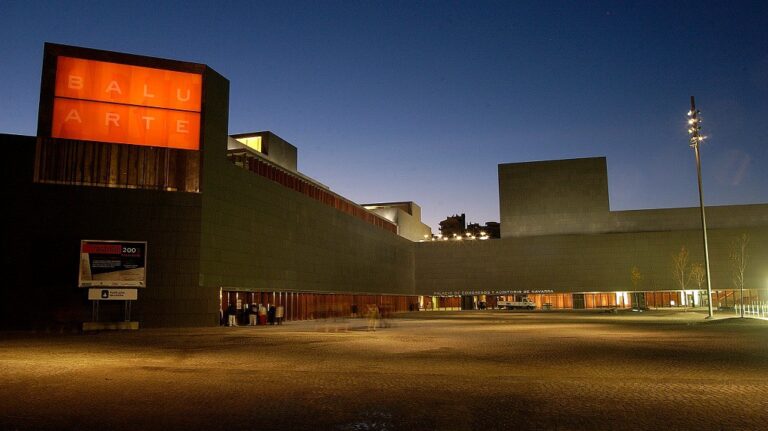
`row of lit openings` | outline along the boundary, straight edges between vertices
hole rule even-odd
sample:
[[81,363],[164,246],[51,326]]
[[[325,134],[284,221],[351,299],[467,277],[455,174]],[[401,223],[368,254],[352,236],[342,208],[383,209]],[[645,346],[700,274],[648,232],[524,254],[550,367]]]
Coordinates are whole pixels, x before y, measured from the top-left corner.
[[[567,309],[574,308],[574,302],[580,308],[599,308],[606,307],[629,308],[636,306],[663,307],[694,307],[707,306],[707,291],[691,290],[685,291],[641,292],[618,292],[574,294],[570,293],[556,294],[494,295],[471,295],[475,308],[497,308],[500,301],[521,301],[526,300],[534,303],[537,308],[556,308]],[[762,300],[757,290],[745,290],[743,300],[740,292],[733,290],[712,292],[713,307],[731,307],[738,303]],[[461,307],[461,296],[420,296],[420,309],[448,309]]]

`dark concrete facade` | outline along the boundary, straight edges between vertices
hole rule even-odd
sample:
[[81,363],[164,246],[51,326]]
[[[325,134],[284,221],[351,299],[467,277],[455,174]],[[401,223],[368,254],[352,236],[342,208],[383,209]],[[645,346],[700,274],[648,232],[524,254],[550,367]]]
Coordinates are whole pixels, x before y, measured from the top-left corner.
[[282,290],[287,291],[410,294],[414,293],[414,250],[411,242],[392,233],[375,227],[363,221],[238,167],[226,159],[226,130],[221,130],[209,139],[204,157],[203,204],[201,234],[201,286],[218,291],[219,287],[248,291]]
[[[418,293],[428,295],[438,292],[466,291],[549,290],[555,293],[632,291],[631,272],[633,266],[638,266],[643,278],[637,289],[667,291],[678,290],[672,275],[671,258],[684,246],[689,250],[691,263],[703,262],[703,250],[700,230],[677,230],[671,231],[568,235],[544,235],[483,241],[452,241],[416,243],[416,284]],[[713,289],[725,290],[734,288],[728,254],[731,241],[746,233],[750,236],[750,263],[746,272],[746,285],[753,289],[765,289],[768,278],[768,251],[764,245],[768,240],[768,226],[747,228],[709,230],[710,256]]]
[[[632,267],[638,267],[643,277],[639,290],[671,291],[679,288],[674,282],[671,272],[671,258],[683,247],[690,251],[690,263],[703,263],[700,208],[681,208],[621,211],[609,211],[606,158],[592,158],[505,164],[499,165],[500,200],[502,239],[494,241],[433,242],[417,244],[417,292],[424,294],[453,291],[543,290],[555,293],[633,291],[630,274]],[[729,256],[731,242],[743,234],[750,236],[749,263],[746,272],[746,285],[752,289],[768,289],[768,251],[764,245],[768,242],[768,204],[707,207],[711,269],[713,289],[733,289],[732,268]]]
[[590,158],[519,163],[500,164],[498,168],[501,234],[502,238],[506,237],[548,234],[577,233],[590,233],[597,232],[609,210],[609,202],[606,158]]
[[[196,288],[199,270],[200,245],[201,198],[200,194],[32,183],[35,138],[0,135],[0,144],[5,148],[3,200],[6,204],[6,220],[3,226],[3,271],[5,275],[0,302],[3,327],[26,327],[39,324],[80,322],[90,320],[91,310],[86,290],[77,287],[79,246],[82,239],[107,239],[148,241],[147,282],[150,287],[140,290],[133,317],[152,326],[185,325],[200,324],[207,308],[214,303],[210,295]],[[122,303],[102,303],[102,315],[106,318],[122,316]]]
[[[502,238],[545,235],[613,233],[691,230],[701,229],[700,208],[676,208],[610,211],[606,159],[602,157],[504,164],[499,165],[499,185]],[[714,229],[745,228],[768,226],[768,204],[754,204],[752,205],[712,206],[707,208],[709,227]]]

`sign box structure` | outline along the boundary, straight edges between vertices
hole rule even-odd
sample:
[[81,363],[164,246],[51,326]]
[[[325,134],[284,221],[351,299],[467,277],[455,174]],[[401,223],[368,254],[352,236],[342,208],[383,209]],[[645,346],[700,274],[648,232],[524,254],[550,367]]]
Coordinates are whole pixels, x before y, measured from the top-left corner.
[[206,65],[47,43],[43,63],[34,178],[34,182],[191,192],[200,192],[201,151],[203,144],[206,105],[204,92]]
[[199,150],[202,89],[202,74],[193,73],[58,55],[56,59],[51,137],[58,138],[195,150]]
[[128,287],[141,288],[146,287],[146,255],[147,243],[132,241],[114,241],[82,240],[80,247],[79,287]]

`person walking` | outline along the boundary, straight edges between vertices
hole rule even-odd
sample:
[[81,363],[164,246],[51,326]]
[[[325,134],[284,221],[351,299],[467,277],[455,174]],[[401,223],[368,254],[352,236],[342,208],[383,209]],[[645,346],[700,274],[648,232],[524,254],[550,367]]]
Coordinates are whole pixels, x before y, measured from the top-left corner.
[[368,331],[375,331],[378,323],[379,311],[376,305],[371,304],[367,306],[368,327]]
[[258,305],[256,304],[251,304],[249,311],[249,325],[251,326],[255,326],[257,325]]
[[235,307],[234,304],[229,304],[227,313],[228,317],[228,325],[226,326],[237,326],[236,318],[237,312]]

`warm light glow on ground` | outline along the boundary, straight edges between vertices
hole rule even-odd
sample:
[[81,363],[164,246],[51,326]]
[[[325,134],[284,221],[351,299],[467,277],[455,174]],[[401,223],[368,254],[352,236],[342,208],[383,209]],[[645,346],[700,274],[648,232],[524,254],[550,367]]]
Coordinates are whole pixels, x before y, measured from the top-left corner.
[[[427,312],[404,314],[390,325],[368,333],[365,320],[289,322],[285,326],[161,330],[83,335],[3,334],[0,350],[0,429],[221,429],[242,424],[245,429],[399,429],[761,429],[768,420],[764,404],[768,396],[768,322],[749,319],[704,321],[702,313],[662,312],[608,314],[596,312]],[[387,427],[370,428],[374,422]]]

